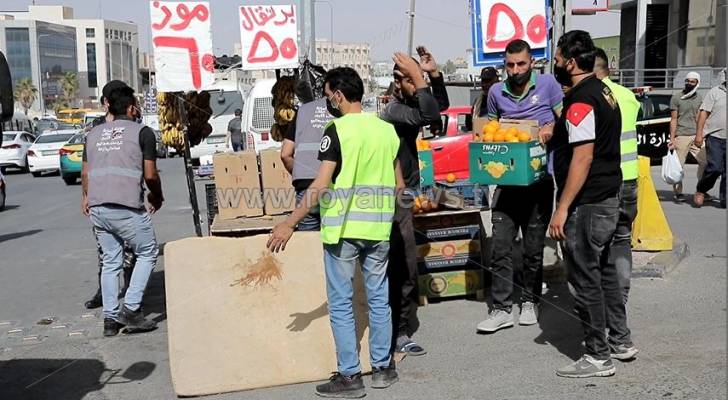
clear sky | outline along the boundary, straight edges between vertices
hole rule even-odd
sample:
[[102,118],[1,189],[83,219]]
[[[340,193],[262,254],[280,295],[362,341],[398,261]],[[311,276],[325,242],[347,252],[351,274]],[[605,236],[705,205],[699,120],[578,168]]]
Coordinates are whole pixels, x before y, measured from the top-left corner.
[[[316,15],[317,38],[327,39],[331,36],[330,5],[334,12],[333,35],[335,41],[348,42],[368,42],[372,47],[372,60],[388,60],[394,51],[406,50],[408,33],[407,12],[410,0],[330,0],[316,4]],[[467,0],[417,0],[415,27],[415,44],[427,45],[439,61],[465,56],[465,50],[471,46],[470,41]],[[149,2],[145,0],[35,0],[36,5],[66,5],[74,8],[74,15],[78,18],[99,18],[122,21],[133,21],[139,25],[140,48],[148,49]],[[239,41],[238,14],[234,11],[236,6],[246,4],[289,4],[293,1],[259,0],[211,0],[213,31],[213,44],[217,55],[231,54],[234,44]],[[618,35],[619,17],[617,13],[607,13],[594,17],[575,17],[574,28],[589,30],[596,36]],[[31,0],[1,0],[0,10],[26,11]]]

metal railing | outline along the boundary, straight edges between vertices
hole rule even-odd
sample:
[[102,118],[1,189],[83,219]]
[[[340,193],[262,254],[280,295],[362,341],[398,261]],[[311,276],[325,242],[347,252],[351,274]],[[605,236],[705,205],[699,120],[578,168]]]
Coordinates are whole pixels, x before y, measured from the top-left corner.
[[724,68],[700,67],[683,67],[681,68],[651,69],[622,69],[613,72],[611,78],[616,82],[623,86],[627,87],[650,86],[654,88],[677,89],[684,87],[684,79],[688,72],[693,71],[699,73],[701,77],[700,87],[704,89],[713,87],[718,85],[718,74]]

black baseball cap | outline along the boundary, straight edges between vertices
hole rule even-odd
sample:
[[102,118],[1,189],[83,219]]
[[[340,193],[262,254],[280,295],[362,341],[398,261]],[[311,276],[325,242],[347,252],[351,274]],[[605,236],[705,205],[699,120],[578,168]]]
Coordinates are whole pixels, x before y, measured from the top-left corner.
[[103,105],[105,97],[106,98],[108,98],[113,90],[121,88],[129,87],[126,83],[120,80],[111,80],[113,81],[110,81],[103,87],[102,92],[102,96],[100,97],[100,101]]
[[481,70],[481,81],[488,82],[499,79],[498,78],[498,71],[493,67],[486,67]]

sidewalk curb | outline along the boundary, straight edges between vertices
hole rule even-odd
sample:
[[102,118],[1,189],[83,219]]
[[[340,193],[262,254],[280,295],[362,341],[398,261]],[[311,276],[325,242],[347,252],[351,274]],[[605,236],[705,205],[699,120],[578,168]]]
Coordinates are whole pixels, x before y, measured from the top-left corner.
[[[646,278],[656,278],[663,279],[670,273],[690,254],[689,247],[684,241],[675,241],[672,251],[654,252],[647,262],[643,265],[634,264],[631,277],[635,279]],[[559,260],[554,263],[544,265],[544,271],[543,278],[545,282],[556,283],[563,283],[567,281],[567,273],[566,266],[563,260]],[[637,253],[644,253],[649,254],[649,252],[634,252]]]
[[632,278],[664,278],[676,268],[682,260],[686,258],[690,253],[687,243],[680,241],[676,241],[672,251],[664,251],[655,253],[644,266],[633,266]]

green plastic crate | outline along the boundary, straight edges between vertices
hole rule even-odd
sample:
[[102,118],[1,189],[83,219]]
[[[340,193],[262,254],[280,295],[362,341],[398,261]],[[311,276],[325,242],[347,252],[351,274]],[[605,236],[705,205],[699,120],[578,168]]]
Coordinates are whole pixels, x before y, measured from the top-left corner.
[[420,179],[420,187],[426,187],[433,186],[435,182],[434,175],[433,154],[433,150],[422,150],[418,152],[419,161]]
[[537,140],[528,142],[515,143],[495,142],[470,142],[469,149],[470,181],[484,185],[528,186],[545,177],[547,165],[546,151]]

